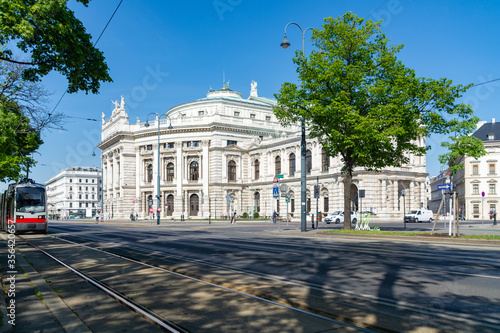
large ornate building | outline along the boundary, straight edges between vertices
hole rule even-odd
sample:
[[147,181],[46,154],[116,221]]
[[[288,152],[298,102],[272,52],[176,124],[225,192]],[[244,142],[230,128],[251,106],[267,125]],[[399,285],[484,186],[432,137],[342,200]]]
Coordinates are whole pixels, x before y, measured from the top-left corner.
[[[131,212],[138,213],[140,217],[147,216],[150,208],[157,209],[157,176],[160,175],[161,217],[211,218],[220,218],[235,210],[238,214],[259,212],[260,216],[269,216],[277,207],[277,200],[273,198],[273,180],[276,174],[284,175],[280,182],[288,185],[289,203],[281,198],[281,214],[287,210],[296,217],[300,215],[300,126],[282,127],[273,114],[274,100],[257,96],[256,82],[252,82],[250,96],[245,99],[240,93],[230,90],[228,84],[219,90],[212,90],[203,98],[176,106],[167,111],[167,115],[151,115],[146,120],[130,123],[125,108],[125,101],[115,102],[115,107],[109,119],[102,118],[102,140],[99,145],[102,150],[104,202],[113,204],[115,217],[128,217]],[[369,172],[357,168],[354,173],[351,195],[355,209],[359,209],[358,189],[366,190],[362,205],[363,211],[370,210],[380,217],[389,218],[401,216],[403,211],[401,190],[406,189],[406,210],[423,206],[429,195],[425,157],[411,156],[409,164],[399,168],[387,168],[379,172]],[[343,181],[340,157],[326,157],[317,140],[307,140],[307,210],[313,212],[317,209],[313,189],[318,180],[320,186],[319,211],[326,213],[343,209]],[[423,138],[418,144],[426,144]]]

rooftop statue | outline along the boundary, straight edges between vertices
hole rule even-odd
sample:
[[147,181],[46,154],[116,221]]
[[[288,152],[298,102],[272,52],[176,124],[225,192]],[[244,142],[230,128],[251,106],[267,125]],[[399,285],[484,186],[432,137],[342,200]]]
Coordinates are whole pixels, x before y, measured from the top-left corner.
[[257,82],[252,80],[251,83],[251,87],[250,96],[257,97],[258,97],[257,90]]

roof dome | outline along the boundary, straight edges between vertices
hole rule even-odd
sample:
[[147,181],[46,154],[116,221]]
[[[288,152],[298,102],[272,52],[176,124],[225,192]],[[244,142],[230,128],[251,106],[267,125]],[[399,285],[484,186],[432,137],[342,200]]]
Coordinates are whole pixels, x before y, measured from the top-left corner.
[[241,93],[228,89],[225,88],[221,89],[208,92],[206,96],[209,99],[214,98],[218,98],[225,97],[242,99],[242,95]]

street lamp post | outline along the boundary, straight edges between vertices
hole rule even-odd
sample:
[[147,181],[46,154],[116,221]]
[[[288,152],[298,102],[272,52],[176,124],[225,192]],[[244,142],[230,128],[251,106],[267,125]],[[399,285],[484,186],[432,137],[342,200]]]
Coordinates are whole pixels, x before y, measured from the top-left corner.
[[[307,230],[306,225],[307,221],[306,220],[306,151],[305,128],[305,117],[303,116],[301,120],[301,231],[303,232]],[[305,57],[305,32],[314,28],[308,28],[303,30],[301,26],[293,22],[289,22],[285,27],[284,39],[281,44],[280,44],[282,48],[286,49],[290,46],[290,42],[286,39],[287,35],[286,33],[288,26],[292,24],[297,26],[301,30],[302,34],[302,52]]]
[[[149,116],[152,114],[156,115],[156,121],[158,125],[158,137],[157,158],[157,196],[156,194],[157,200],[157,225],[160,225],[160,216],[161,206],[160,183],[160,116],[156,113],[149,113],[146,119],[145,127],[149,127],[150,126],[148,120]],[[169,120],[169,124],[168,129],[170,130],[173,128],[171,122],[171,118],[166,114],[165,113],[165,118]]]

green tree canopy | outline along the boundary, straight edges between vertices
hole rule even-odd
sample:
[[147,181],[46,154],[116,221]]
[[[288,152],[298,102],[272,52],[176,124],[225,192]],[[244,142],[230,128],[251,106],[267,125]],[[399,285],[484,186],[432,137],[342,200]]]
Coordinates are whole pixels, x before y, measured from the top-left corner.
[[43,142],[40,136],[40,131],[35,130],[31,125],[29,118],[22,114],[19,107],[15,102],[6,100],[0,97],[0,181],[4,182],[10,180],[18,180],[23,172],[26,172],[27,167],[35,163],[29,154],[37,149]]
[[[23,78],[28,81],[38,81],[43,76],[54,70],[66,76],[69,84],[67,92],[72,93],[81,90],[87,92],[98,93],[101,82],[112,82],[102,52],[93,46],[90,35],[86,33],[84,26],[67,6],[67,0],[47,0],[43,1],[29,0],[0,0],[0,45],[4,46],[0,51],[0,60],[21,64],[28,65],[23,74]],[[31,58],[27,61],[17,61],[15,53],[19,50]],[[86,6],[90,0],[76,0]],[[18,50],[11,50],[10,45],[16,45]]]
[[[381,22],[366,21],[349,12],[338,18],[326,18],[322,30],[314,29],[311,42],[325,52],[312,52],[308,59],[298,50],[293,60],[296,65],[300,84],[284,83],[276,97],[279,105],[274,112],[283,125],[297,123],[303,116],[309,128],[309,137],[318,139],[329,156],[341,156],[343,162],[344,186],[344,211],[351,211],[350,191],[354,167],[362,167],[368,170],[377,170],[389,166],[397,167],[409,162],[409,154],[422,156],[430,148],[422,144],[421,138],[436,133],[446,134],[450,132],[450,118],[470,119],[474,115],[470,107],[454,103],[468,87],[459,85],[453,86],[451,80],[422,78],[417,77],[414,70],[408,68],[396,57],[403,45],[391,45],[380,29]],[[350,214],[345,214],[344,229],[351,229]]]

